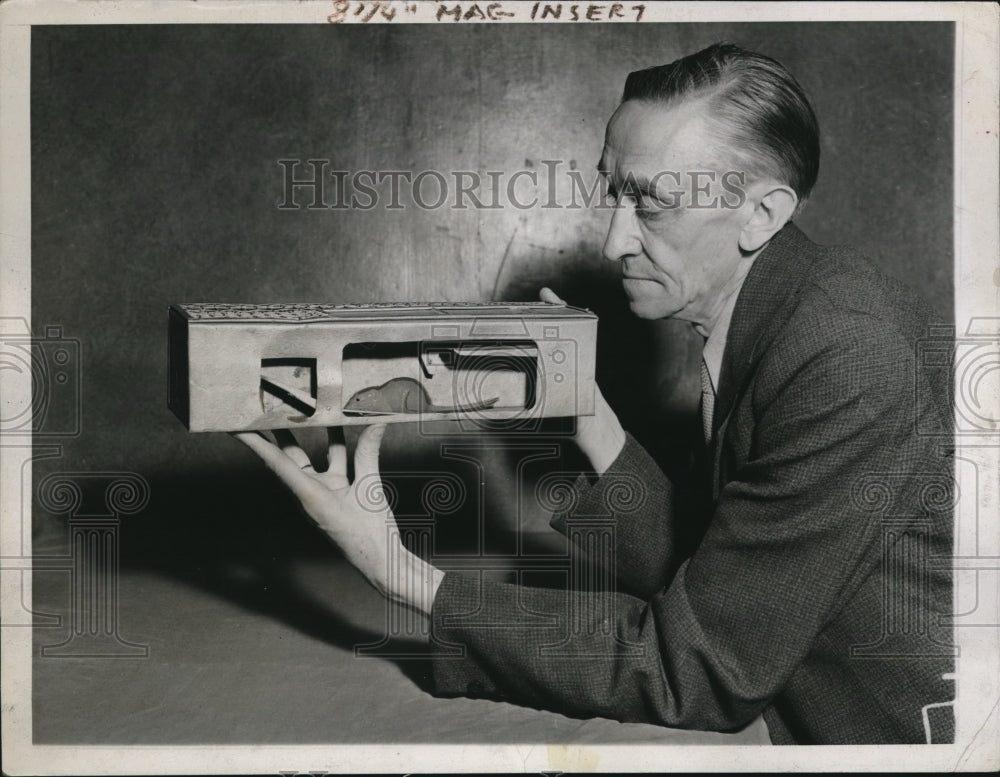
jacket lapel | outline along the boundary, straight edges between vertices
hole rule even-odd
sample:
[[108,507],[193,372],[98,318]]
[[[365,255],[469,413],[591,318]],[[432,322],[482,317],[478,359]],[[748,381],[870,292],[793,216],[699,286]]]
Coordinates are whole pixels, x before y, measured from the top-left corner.
[[719,458],[726,427],[738,399],[744,392],[758,362],[772,340],[785,325],[794,310],[801,287],[811,275],[810,269],[816,259],[817,247],[793,223],[789,223],[776,234],[754,262],[739,294],[732,316],[722,363],[720,383],[714,411],[713,428],[715,472],[719,472]]

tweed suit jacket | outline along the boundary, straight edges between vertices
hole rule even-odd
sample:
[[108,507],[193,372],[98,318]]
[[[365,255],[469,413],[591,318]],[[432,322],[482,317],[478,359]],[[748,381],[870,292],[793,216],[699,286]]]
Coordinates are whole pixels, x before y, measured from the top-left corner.
[[[689,477],[672,483],[631,436],[611,469],[598,479],[577,478],[572,508],[553,516],[553,526],[572,535],[574,526],[603,525],[614,552],[580,557],[592,572],[572,575],[581,590],[517,586],[446,572],[432,608],[433,639],[458,646],[462,655],[433,658],[435,693],[503,699],[580,716],[600,716],[706,730],[738,730],[763,713],[774,743],[914,743],[953,740],[954,657],[950,628],[952,531],[950,405],[945,385],[932,385],[915,358],[919,340],[927,334],[928,314],[920,300],[848,248],[819,248],[791,223],[779,232],[755,261],[739,294],[730,326],[713,420],[714,438]],[[706,497],[683,511],[679,495],[694,488]]]

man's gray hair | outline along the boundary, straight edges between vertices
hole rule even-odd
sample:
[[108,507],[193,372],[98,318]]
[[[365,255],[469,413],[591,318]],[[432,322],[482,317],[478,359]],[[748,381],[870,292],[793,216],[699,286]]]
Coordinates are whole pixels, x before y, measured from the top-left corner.
[[818,123],[803,89],[782,64],[775,60],[730,44],[719,43],[668,64],[633,72],[627,78],[622,100],[660,101],[670,103],[691,99],[704,99],[707,104],[707,117],[734,156],[732,160],[742,165],[750,180],[767,174],[790,186],[799,197],[799,210],[805,202],[817,178],[820,153]]

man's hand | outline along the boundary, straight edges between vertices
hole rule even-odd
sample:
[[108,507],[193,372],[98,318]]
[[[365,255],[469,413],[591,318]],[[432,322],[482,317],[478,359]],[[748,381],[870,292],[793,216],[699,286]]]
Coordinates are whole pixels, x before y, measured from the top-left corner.
[[346,446],[340,429],[329,429],[328,466],[324,472],[317,472],[290,432],[281,429],[275,432],[276,446],[257,433],[239,433],[232,435],[253,450],[299,499],[304,510],[343,552],[348,561],[358,569],[380,593],[429,614],[434,595],[444,573],[407,551],[396,532],[387,532],[387,523],[394,520],[383,490],[378,464],[380,444],[386,427],[381,424],[367,427],[360,436],[355,453],[355,477],[352,485],[347,478]]
[[[599,475],[604,474],[621,452],[626,440],[625,432],[614,412],[610,407],[599,388],[595,386],[595,414],[591,416],[578,416],[577,421],[577,429],[575,440],[582,451],[589,460],[594,471]],[[546,287],[541,290],[539,297],[542,301],[559,304],[567,304],[550,289]]]

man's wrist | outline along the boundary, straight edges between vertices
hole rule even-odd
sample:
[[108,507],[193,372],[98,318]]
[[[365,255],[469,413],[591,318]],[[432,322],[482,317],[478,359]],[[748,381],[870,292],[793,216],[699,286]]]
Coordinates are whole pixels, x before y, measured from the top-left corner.
[[389,594],[392,598],[429,616],[439,587],[444,577],[444,572],[408,551],[404,550],[394,574],[389,581]]
[[620,455],[625,445],[627,438],[624,429],[617,423],[603,430],[603,434],[596,436],[589,434],[579,434],[577,440],[581,450],[590,462],[592,469],[598,476],[603,475]]

